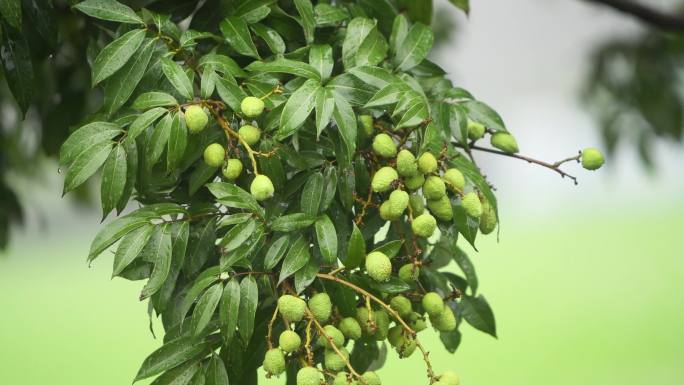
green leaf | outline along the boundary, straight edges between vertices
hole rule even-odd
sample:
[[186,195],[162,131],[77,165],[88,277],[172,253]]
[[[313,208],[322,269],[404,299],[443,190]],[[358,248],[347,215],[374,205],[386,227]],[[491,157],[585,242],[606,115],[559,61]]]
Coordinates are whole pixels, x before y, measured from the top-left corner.
[[65,165],[70,163],[76,159],[83,152],[99,144],[106,143],[111,143],[112,139],[123,132],[119,126],[113,123],[105,122],[93,122],[83,126],[72,133],[62,145],[60,149],[59,160],[60,165]]
[[486,104],[482,102],[474,100],[471,100],[464,103],[465,108],[467,109],[469,118],[474,121],[484,124],[485,126],[494,130],[506,132],[507,130],[503,121],[499,114]]
[[314,14],[314,9],[311,0],[294,0],[294,3],[301,18],[300,23],[302,25],[307,44],[311,44],[314,40],[314,36],[315,28],[316,24]]
[[413,22],[420,22],[426,25],[430,25],[432,21],[433,11],[433,1],[431,0],[418,1],[410,0],[398,0],[399,5],[410,18]]
[[221,328],[221,334],[226,345],[229,345],[235,333],[237,325],[239,312],[240,300],[240,285],[234,277],[226,283],[221,299],[219,310],[219,317]]
[[323,258],[323,262],[331,265],[335,263],[337,259],[338,245],[337,233],[335,227],[330,219],[327,215],[324,214],[316,220],[315,227],[317,242]]
[[167,277],[169,272],[172,259],[172,241],[171,237],[170,226],[166,225],[157,228],[152,235],[149,242],[142,251],[143,259],[154,263],[154,268],[150,278],[140,294],[140,300],[150,297],[160,289]]
[[484,296],[480,295],[476,297],[466,295],[460,300],[461,310],[461,314],[466,321],[475,328],[496,338],[496,328],[494,315]]
[[396,294],[400,293],[405,292],[411,289],[410,285],[397,277],[391,276],[388,280],[384,282],[370,281],[370,286],[377,291],[384,293],[392,294]]
[[477,293],[478,283],[478,279],[476,274],[474,265],[468,257],[468,256],[460,247],[456,246],[456,242],[453,242],[453,258],[465,274],[467,280],[473,294]]
[[213,68],[207,68],[201,73],[200,94],[202,99],[211,99],[215,89],[215,80],[216,74]]
[[296,272],[294,277],[295,285],[295,290],[298,294],[305,290],[315,279],[320,270],[320,263],[317,258],[311,258],[306,266]]
[[103,167],[101,183],[101,199],[103,214],[103,218],[116,207],[123,193],[126,182],[127,172],[127,155],[122,145],[116,145],[109,155]]
[[356,56],[359,49],[366,38],[376,27],[376,22],[370,19],[361,17],[356,17],[348,24],[346,33],[342,48],[342,57],[345,68],[349,69],[356,66]]
[[351,157],[354,153],[356,148],[357,128],[357,119],[352,107],[344,98],[335,97],[335,108],[333,114],[334,119],[341,137],[344,143],[348,158],[351,159]]
[[130,232],[124,236],[116,251],[114,258],[112,277],[117,276],[139,256],[144,247],[147,243],[155,227],[149,224],[138,228]]
[[286,51],[286,45],[283,39],[277,31],[262,24],[256,22],[256,24],[249,25],[253,32],[265,42],[268,46],[271,51],[275,54],[284,54]]
[[309,64],[317,71],[320,76],[320,79],[324,81],[328,79],[331,75],[333,70],[334,63],[332,47],[329,45],[321,45],[315,44],[310,47],[309,54]]
[[[220,270],[219,266],[214,266],[205,270],[195,278],[192,285],[182,300],[178,311],[178,315],[180,318],[180,322],[183,323],[188,312],[194,303],[207,288],[215,283],[219,280],[219,275]],[[192,256],[188,254],[187,258],[192,258]]]
[[420,148],[420,153],[429,151],[433,153],[439,153],[443,147],[448,141],[447,137],[444,135],[444,131],[437,126],[434,122],[430,122],[425,128],[423,137],[422,142]]
[[462,10],[467,14],[469,14],[470,10],[470,0],[449,0],[449,2],[458,8]]
[[167,112],[167,109],[162,107],[156,107],[146,111],[138,116],[129,127],[125,141],[132,142],[151,125],[160,117]]
[[247,95],[237,84],[234,79],[228,79],[221,77],[216,76],[216,89],[218,93],[220,98],[234,111],[240,111],[240,106],[241,102]]
[[319,211],[320,203],[322,199],[324,186],[324,179],[322,173],[318,172],[314,172],[308,179],[302,190],[300,201],[300,207],[303,212],[312,216],[318,215]]
[[391,258],[395,257],[399,252],[404,242],[401,240],[395,240],[393,241],[389,241],[374,249],[373,252],[381,252]]
[[104,104],[107,108],[108,113],[111,114],[119,110],[128,100],[141,80],[146,70],[154,51],[153,46],[156,40],[148,39],[146,43],[142,44],[138,50],[131,58],[128,64],[108,79],[105,86]]
[[198,190],[204,186],[206,182],[210,180],[216,173],[217,169],[208,165],[202,161],[201,161],[196,164],[189,178],[188,185],[188,191],[190,195],[194,195]]
[[151,136],[146,145],[145,159],[148,168],[151,168],[158,162],[167,146],[170,134],[173,118],[167,113],[154,127]]
[[457,229],[472,246],[476,251],[475,241],[477,234],[479,226],[479,221],[472,218],[468,216],[463,208],[460,204],[452,204],[453,214],[454,219],[453,219]]
[[389,105],[397,103],[400,99],[410,88],[404,83],[398,80],[398,82],[390,83],[380,90],[365,104],[364,108],[369,108]]
[[238,321],[237,323],[240,336],[244,344],[247,345],[252,336],[254,329],[254,323],[258,300],[258,287],[255,279],[252,275],[246,276],[248,277],[243,278],[240,284],[240,299]]
[[316,97],[316,126],[317,138],[319,138],[324,129],[329,125],[333,115],[335,104],[335,100],[331,90],[327,88],[321,87],[318,91]]
[[203,372],[202,374],[201,365],[195,360],[186,363],[165,372],[154,380],[150,385],[203,385],[192,382],[197,378],[202,378]]
[[113,0],[86,0],[75,5],[74,8],[92,17],[104,20],[133,24],[144,24],[143,20],[129,7]]
[[311,113],[315,106],[316,95],[321,86],[320,81],[309,79],[290,96],[283,109],[280,120],[280,127],[276,134],[276,139],[281,140],[286,138],[293,134],[305,121]]
[[363,106],[373,96],[374,92],[373,88],[368,84],[364,83],[361,79],[349,73],[344,73],[329,81],[326,88],[332,91],[335,95],[336,99],[342,98],[352,105],[359,106]]
[[110,141],[105,141],[96,144],[87,149],[79,154],[66,172],[63,193],[66,194],[82,184],[94,174],[102,165],[105,162],[111,151],[114,143]]
[[162,286],[152,299],[154,305],[158,313],[162,313],[167,309],[168,305],[172,299],[177,283],[179,275],[185,261],[189,236],[190,222],[184,221],[174,223],[171,228],[172,246],[172,258],[170,270],[166,280]]
[[217,182],[219,183],[214,183],[206,184],[212,194],[224,205],[235,208],[246,209],[256,213],[261,216],[264,216],[264,211],[252,195],[234,184]]
[[228,231],[222,239],[218,246],[222,246],[225,253],[230,252],[236,249],[240,246],[252,236],[257,225],[257,221],[250,217],[250,219],[235,226]]
[[21,30],[22,13],[21,4],[21,0],[4,0],[0,2],[0,14],[10,26],[17,30]]
[[173,170],[179,166],[183,158],[187,146],[188,136],[187,128],[185,122],[180,113],[175,113],[170,129],[167,152],[167,170]]
[[151,108],[160,107],[169,107],[178,105],[177,100],[171,95],[167,93],[154,91],[150,92],[144,93],[137,97],[133,103],[132,108],[140,110],[146,110]]
[[310,79],[320,80],[321,76],[315,68],[308,64],[303,62],[282,58],[278,58],[270,62],[264,62],[256,61],[247,66],[245,69],[251,72],[266,73],[284,73],[307,78]]
[[108,78],[125,65],[140,46],[145,36],[146,30],[142,29],[134,29],[121,36],[102,49],[93,62],[92,69],[92,82],[93,86]]
[[229,385],[229,379],[224,362],[216,355],[212,355],[208,363],[205,375],[205,385]]
[[309,262],[311,256],[309,248],[309,242],[303,236],[299,236],[293,243],[286,255],[281,268],[278,284],[282,283],[286,279],[303,267]]
[[237,17],[229,16],[220,23],[220,29],[226,40],[231,47],[240,54],[252,57],[259,59],[260,58],[251,36],[248,26],[244,19]]
[[182,96],[189,100],[193,98],[194,92],[191,80],[184,71],[182,67],[177,63],[168,58],[163,57],[161,60],[162,70],[168,80],[179,93]]
[[418,98],[413,99],[408,107],[402,115],[398,124],[397,122],[396,129],[416,126],[422,123],[427,120],[429,116],[429,112],[428,107],[424,100],[420,97],[416,97]]
[[362,66],[351,69],[349,72],[358,78],[369,86],[380,89],[391,83],[395,82],[399,79],[386,69],[372,66]]
[[201,355],[206,353],[212,345],[213,340],[209,339],[198,342],[193,340],[192,337],[180,337],[162,346],[145,359],[136,376],[134,381],[138,381],[161,373],[167,370],[174,368],[183,363]]
[[361,232],[355,223],[353,225],[348,247],[346,260],[344,262],[345,267],[349,270],[353,269],[361,265],[365,258],[366,254],[366,246],[365,241]]
[[231,58],[225,55],[210,53],[201,57],[198,63],[198,67],[203,68],[212,68],[220,73],[229,75],[233,77],[247,77],[247,73]]
[[282,235],[273,242],[267,251],[264,258],[264,266],[267,270],[271,270],[278,264],[285,254],[290,245],[290,239],[289,235]]
[[408,20],[404,14],[400,14],[394,19],[392,31],[389,44],[391,52],[396,53],[400,50],[409,31],[409,24]]
[[319,26],[332,26],[344,21],[349,18],[349,13],[345,7],[339,6],[333,6],[329,4],[323,3],[319,3],[314,7],[316,23]]
[[319,212],[323,212],[327,211],[331,204],[335,196],[337,189],[337,171],[335,167],[329,167],[324,170],[324,188],[321,203],[319,208]]
[[424,60],[431,49],[434,41],[434,37],[430,28],[420,23],[415,23],[410,29],[406,37],[401,45],[397,50],[395,60],[396,68],[402,71],[407,71],[419,64]]
[[356,54],[355,63],[356,66],[362,66],[367,65],[374,66],[382,62],[386,58],[388,50],[388,43],[382,34],[377,29],[373,29],[367,36],[359,47]]
[[[35,76],[28,43],[24,35],[19,31],[11,27],[3,29],[0,35],[0,62],[4,70],[4,76],[15,99],[20,108],[23,118],[33,99]],[[9,3],[4,6],[11,6]]]
[[220,301],[223,291],[223,286],[220,284],[215,284],[205,291],[198,301],[194,309],[191,321],[191,329],[195,337],[200,336],[209,323]]
[[284,215],[274,219],[270,224],[271,229],[275,231],[284,232],[290,232],[306,228],[312,225],[316,219],[315,216],[309,214],[303,213],[296,213],[292,214]]

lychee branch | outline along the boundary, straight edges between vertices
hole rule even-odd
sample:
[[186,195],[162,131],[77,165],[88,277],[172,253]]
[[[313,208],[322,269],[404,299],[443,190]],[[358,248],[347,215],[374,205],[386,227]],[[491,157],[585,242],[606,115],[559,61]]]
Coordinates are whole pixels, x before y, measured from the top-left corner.
[[215,118],[223,130],[230,136],[236,138],[245,149],[252,164],[252,167],[255,175],[259,175],[257,163],[256,159],[254,155],[256,153],[246,141],[240,137],[240,135],[232,129],[226,119],[222,116],[220,112],[213,108],[210,108],[212,114]]

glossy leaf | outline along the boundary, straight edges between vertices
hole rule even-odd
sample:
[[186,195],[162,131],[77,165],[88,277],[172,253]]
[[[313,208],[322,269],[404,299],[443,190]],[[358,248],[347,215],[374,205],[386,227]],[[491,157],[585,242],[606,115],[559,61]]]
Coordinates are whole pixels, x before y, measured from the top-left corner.
[[192,340],[192,337],[182,337],[165,344],[146,358],[136,376],[134,381],[138,381],[156,375],[173,368],[207,351],[211,345],[211,340],[205,340],[198,343]]
[[75,5],[74,8],[92,17],[104,20],[134,24],[144,24],[143,20],[129,7],[114,0],[85,0]]
[[310,44],[314,41],[315,22],[314,13],[314,9],[311,0],[294,0],[294,3],[300,16],[301,24],[304,30],[304,34],[306,39],[306,42]]
[[300,236],[292,244],[286,255],[281,268],[278,284],[279,284],[303,267],[308,263],[311,256],[308,242],[304,237]]
[[219,310],[219,316],[221,328],[221,334],[226,345],[229,345],[236,331],[240,304],[240,285],[236,279],[231,279],[225,285],[221,299]]
[[191,329],[195,337],[200,336],[209,323],[218,305],[223,293],[223,286],[219,284],[216,284],[207,289],[198,301],[194,309],[191,322]]
[[160,107],[169,107],[174,106],[178,104],[177,100],[171,95],[167,93],[155,91],[147,92],[142,94],[136,98],[132,105],[134,109],[142,110],[146,110],[151,108]]
[[180,113],[176,113],[173,118],[168,139],[167,156],[167,170],[173,170],[179,166],[185,154],[188,140],[188,131],[185,122]]
[[301,126],[311,113],[315,106],[316,95],[321,86],[320,81],[309,79],[298,89],[290,96],[284,107],[280,120],[280,127],[276,134],[276,139],[284,139],[291,135]]
[[[0,61],[4,70],[4,76],[11,91],[24,116],[33,99],[35,76],[28,43],[23,34],[19,31],[11,27],[5,28],[0,35]],[[11,0],[3,6],[13,8],[14,0]],[[9,9],[5,12],[14,12]]]
[[273,220],[270,225],[271,229],[275,231],[286,232],[290,232],[308,227],[312,225],[316,219],[315,216],[309,214],[303,213],[295,213],[281,216]]
[[284,73],[307,78],[310,79],[320,80],[321,76],[315,68],[308,64],[303,62],[283,58],[279,58],[270,62],[265,62],[255,61],[245,68],[247,70],[252,72],[267,73]]
[[75,159],[65,174],[64,193],[71,191],[81,185],[95,173],[102,165],[105,162],[111,151],[114,143],[110,141],[105,141],[96,144],[80,153]]
[[300,205],[302,211],[307,214],[314,216],[318,215],[321,201],[323,196],[324,182],[323,173],[317,172],[311,175],[308,179],[302,190]]
[[194,93],[192,83],[187,75],[179,64],[167,58],[162,58],[161,61],[162,69],[166,77],[173,86],[179,93],[182,96],[189,100],[192,99]]
[[143,259],[147,260],[154,263],[154,268],[149,280],[143,289],[140,295],[141,300],[147,298],[155,293],[160,289],[167,277],[169,272],[172,259],[172,242],[170,228],[167,224],[158,228],[152,235],[149,242],[143,250]]
[[461,314],[466,321],[475,328],[494,337],[497,337],[494,315],[490,307],[485,298],[481,295],[474,297],[466,295],[461,299],[460,304],[462,309]]
[[396,52],[395,62],[398,69],[403,71],[407,71],[419,64],[426,58],[432,47],[434,41],[434,37],[430,28],[420,23],[415,23],[410,29],[406,37]]
[[268,270],[273,269],[280,261],[284,256],[286,252],[290,245],[290,239],[289,235],[282,235],[274,241],[268,249],[265,255],[264,260],[264,267]]
[[464,105],[468,112],[469,118],[474,121],[478,122],[493,130],[506,132],[507,131],[504,123],[499,114],[486,104],[479,101],[472,100],[464,103]]
[[101,198],[103,218],[116,207],[124,191],[127,175],[127,156],[123,145],[116,145],[109,155],[103,166],[101,185]]
[[127,132],[127,136],[125,140],[129,142],[133,141],[150,126],[160,117],[167,112],[167,109],[162,107],[156,107],[146,111],[138,116],[133,122],[130,126]]
[[123,238],[117,249],[114,257],[112,277],[117,276],[140,255],[141,251],[147,243],[154,229],[154,225],[144,225],[144,226],[132,231],[125,236]]
[[60,149],[59,162],[62,166],[68,164],[75,160],[81,153],[99,144],[111,142],[112,139],[123,132],[121,128],[116,124],[107,122],[93,122],[83,126],[72,133],[62,145]]
[[135,54],[131,58],[127,65],[110,77],[106,83],[105,88],[104,103],[109,114],[118,111],[128,100],[141,80],[146,70],[154,51],[153,46],[155,42],[153,39],[149,39],[143,43]]
[[121,36],[102,49],[93,62],[92,71],[92,84],[96,85],[112,75],[127,63],[143,42],[146,31],[143,29],[134,29]]
[[324,81],[328,79],[332,73],[334,63],[332,47],[329,45],[311,45],[309,52],[309,63],[318,73],[320,75],[320,79]]
[[365,259],[366,253],[366,246],[365,241],[361,232],[354,222],[352,229],[351,235],[347,251],[347,256],[344,262],[345,267],[348,269],[353,269],[361,265]]
[[254,322],[258,300],[258,287],[255,279],[252,275],[246,276],[248,277],[243,278],[240,284],[240,299],[238,321],[237,323],[240,336],[244,344],[247,344],[251,338],[254,330]]
[[253,41],[247,24],[245,20],[234,16],[229,16],[220,23],[220,29],[226,40],[231,47],[240,54],[253,57],[259,59],[259,55]]
[[9,25],[13,28],[17,30],[21,30],[22,15],[21,0],[5,0],[0,3],[0,14]]
[[328,216],[324,214],[315,221],[315,228],[317,243],[325,264],[333,264],[337,261],[338,245],[337,233],[332,221]]

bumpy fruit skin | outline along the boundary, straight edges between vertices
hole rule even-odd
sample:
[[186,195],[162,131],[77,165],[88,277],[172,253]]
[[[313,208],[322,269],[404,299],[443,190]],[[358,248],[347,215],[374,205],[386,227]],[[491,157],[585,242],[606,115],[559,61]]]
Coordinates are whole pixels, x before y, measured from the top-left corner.
[[389,201],[385,201],[380,205],[379,212],[381,219],[385,220],[386,221],[393,221],[399,219],[401,215],[401,213],[397,213],[393,211],[391,203]]
[[222,173],[225,178],[229,180],[235,180],[241,175],[243,168],[242,162],[238,159],[231,158],[227,160],[225,165],[222,170]]
[[395,169],[388,166],[386,166],[379,169],[374,175],[372,179],[371,185],[374,192],[385,192],[392,188],[392,183],[398,179],[398,175]]
[[344,372],[341,372],[336,375],[332,385],[359,385],[358,381],[355,379],[348,379],[350,378],[348,373]]
[[279,339],[279,346],[284,352],[290,353],[298,350],[301,345],[301,337],[295,332],[290,330],[286,330],[280,334]]
[[279,311],[285,319],[289,322],[296,322],[300,321],[303,317],[305,312],[306,307],[306,303],[300,298],[290,295],[282,295],[278,300],[278,307]]
[[370,115],[362,115],[360,116],[359,117],[359,121],[363,130],[367,137],[370,137],[372,134],[374,129],[373,124],[373,117]]
[[497,218],[496,213],[493,206],[489,202],[485,200],[483,204],[483,210],[482,215],[480,218],[480,222],[479,227],[481,232],[486,235],[491,233],[496,228],[497,222]]
[[[323,329],[326,335],[331,338],[333,343],[337,347],[343,347],[345,342],[345,338],[343,334],[339,329],[332,325],[326,325]],[[316,342],[318,346],[325,347],[328,349],[332,349],[330,342],[325,335],[321,334],[318,338]]]
[[340,321],[338,325],[339,329],[343,334],[347,338],[353,340],[358,340],[362,335],[362,331],[358,321],[354,318],[350,317],[346,317]]
[[443,332],[447,332],[452,331],[456,328],[457,324],[456,319],[452,310],[445,304],[441,313],[433,315],[430,315],[430,320],[433,327],[438,331]]
[[[332,371],[340,371],[346,367],[345,361],[332,349],[327,349],[324,354],[324,363],[326,368]],[[345,359],[349,359],[349,353],[345,348],[341,347],[338,349]]]
[[422,300],[422,305],[424,309],[431,317],[441,314],[444,310],[444,303],[442,297],[438,293],[434,292],[430,292],[425,294]]
[[441,178],[437,176],[432,175],[428,176],[423,186],[423,193],[428,200],[434,200],[439,199],[446,194],[446,186],[444,182]]
[[366,381],[367,385],[382,385],[382,383],[379,377],[375,372],[371,371],[363,374],[362,376]]
[[517,142],[514,137],[510,134],[505,132],[497,132],[491,136],[491,145],[496,148],[507,153],[518,153],[519,149]]
[[465,186],[465,178],[461,171],[455,168],[452,168],[447,170],[444,174],[443,179],[448,185],[455,189],[459,191],[463,190]]
[[279,349],[275,348],[267,351],[264,358],[263,367],[266,372],[272,375],[280,375],[285,371],[286,367],[285,358],[283,352]]
[[315,318],[320,322],[327,322],[331,316],[332,308],[332,304],[329,295],[326,293],[318,293],[311,297],[311,298],[308,302],[308,306]]
[[389,329],[387,339],[391,346],[395,347],[399,345],[404,337],[403,336],[403,326],[399,325],[395,325]]
[[396,350],[400,357],[401,358],[405,358],[409,357],[413,354],[417,347],[416,340],[408,338],[403,338],[397,346],[396,345]]
[[581,156],[581,162],[583,167],[588,170],[596,170],[600,168],[604,164],[605,160],[603,154],[598,149],[594,148],[587,148],[582,151]]
[[374,313],[374,320],[376,325],[376,329],[374,337],[377,341],[381,341],[387,338],[389,330],[390,321],[388,313],[383,310],[376,310]]
[[261,137],[261,133],[260,129],[254,126],[250,125],[243,125],[238,131],[239,137],[251,147],[257,144]]
[[185,119],[186,125],[190,133],[193,134],[198,133],[204,130],[208,122],[208,115],[201,106],[197,105],[192,105],[185,109]]
[[437,160],[433,154],[426,152],[421,155],[418,159],[418,168],[421,173],[426,174],[430,174],[435,172],[438,168],[438,164]]
[[404,184],[409,190],[414,191],[420,189],[423,185],[425,181],[425,178],[423,174],[417,174],[404,180]]
[[[367,308],[365,307],[358,307],[356,310],[356,318],[363,332],[368,335],[373,335],[376,329],[374,328],[375,322],[371,323],[370,320],[371,318]],[[375,318],[373,314],[373,321],[375,321]]]
[[366,270],[369,276],[376,281],[381,282],[387,281],[391,275],[392,269],[392,265],[390,260],[384,253],[375,251],[370,253],[366,256],[365,265]]
[[374,152],[379,156],[383,158],[391,158],[397,155],[397,147],[392,138],[388,135],[384,133],[379,133],[381,134],[376,135],[373,141],[372,146]]
[[409,150],[403,149],[398,153],[396,162],[398,174],[403,177],[410,177],[416,175],[418,171],[418,166],[416,162],[416,158]]
[[460,385],[460,377],[454,372],[450,370],[446,370],[439,378],[439,384],[442,385]]
[[225,149],[221,144],[217,143],[212,143],[205,148],[203,155],[204,161],[208,166],[216,168],[222,166],[224,162],[225,156]]
[[389,197],[390,208],[394,214],[400,216],[405,211],[409,204],[409,194],[402,190],[394,190]]
[[422,214],[424,212],[425,206],[424,201],[422,196],[416,195],[414,194],[409,197],[409,206],[414,217]]
[[468,135],[469,139],[473,140],[477,140],[482,138],[484,136],[486,129],[484,125],[480,123],[472,121],[473,120],[468,120],[467,131],[468,129]]
[[425,321],[420,314],[416,313],[413,313],[411,320],[410,326],[414,331],[419,332],[426,329],[427,325]]
[[248,96],[242,100],[241,105],[241,109],[243,114],[247,117],[253,118],[257,117],[262,114],[265,106],[264,102],[260,99],[252,96]]
[[399,270],[398,275],[401,280],[408,283],[413,282],[419,277],[420,268],[411,264],[404,264]]
[[412,314],[413,311],[411,301],[403,295],[397,295],[391,299],[390,303],[390,307],[398,313],[402,318],[407,317]]
[[419,216],[415,217],[411,225],[413,233],[419,237],[428,238],[433,234],[436,228],[437,224],[436,219],[430,214],[426,212]]
[[435,200],[428,200],[427,205],[428,208],[433,215],[440,220],[450,222],[453,218],[453,211],[450,199],[445,195],[439,199]]
[[296,381],[296,385],[319,385],[323,382],[323,378],[321,373],[315,368],[311,367],[303,367],[297,372]]
[[483,210],[482,204],[477,193],[471,192],[462,197],[462,206],[467,215],[474,218],[479,218],[482,216]]
[[274,194],[275,189],[271,180],[266,175],[260,174],[255,177],[250,186],[250,191],[252,195],[256,200],[261,201],[271,198]]

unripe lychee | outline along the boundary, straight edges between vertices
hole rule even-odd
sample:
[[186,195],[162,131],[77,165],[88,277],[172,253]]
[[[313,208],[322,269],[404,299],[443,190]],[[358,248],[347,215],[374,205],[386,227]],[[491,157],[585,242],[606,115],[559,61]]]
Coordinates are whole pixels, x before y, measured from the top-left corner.
[[409,338],[402,338],[396,348],[397,353],[399,354],[400,358],[405,358],[409,357],[413,354],[417,347],[415,339]]
[[312,313],[315,318],[320,322],[327,322],[331,315],[332,309],[332,304],[329,295],[326,293],[318,293],[311,297],[308,302],[308,306]]
[[327,325],[323,327],[325,335],[321,334],[318,338],[316,342],[318,346],[325,347],[331,350],[332,346],[326,335],[331,338],[333,343],[337,347],[343,347],[345,342],[345,338],[343,334],[339,329],[332,325]]
[[391,345],[395,347],[399,345],[404,337],[403,336],[403,327],[400,325],[396,325],[389,329],[387,339],[390,344]]
[[243,99],[241,103],[241,109],[243,114],[247,117],[254,118],[259,116],[263,112],[265,105],[263,101],[259,98],[252,96],[248,96]]
[[509,133],[505,132],[495,132],[491,137],[490,141],[492,146],[503,151],[507,153],[517,153],[519,150],[517,142],[513,136]]
[[332,385],[359,385],[358,381],[345,372],[341,372],[336,375]]
[[422,214],[424,211],[425,206],[424,202],[423,197],[415,194],[412,194],[409,198],[409,206],[414,217]]
[[402,190],[395,190],[390,194],[389,199],[390,207],[393,213],[400,215],[405,211],[409,204],[409,194]]
[[226,153],[224,148],[221,144],[217,143],[212,143],[205,148],[203,155],[204,161],[208,166],[213,167],[219,167],[223,165]]
[[379,377],[375,372],[371,371],[364,373],[362,376],[363,379],[365,379],[367,385],[382,385],[382,383]]
[[415,217],[411,225],[413,233],[419,237],[428,238],[433,234],[436,228],[437,224],[436,219],[429,213],[426,212],[416,217]]
[[360,125],[367,137],[370,137],[372,134],[374,129],[373,124],[373,117],[370,115],[360,115],[359,118]]
[[350,317],[346,317],[339,322],[338,327],[345,337],[352,340],[356,340],[362,337],[362,333],[361,327],[358,321],[354,318]]
[[446,370],[439,378],[439,385],[460,385],[460,378],[455,372],[450,370]]
[[444,181],[438,176],[432,175],[427,177],[425,182],[423,186],[423,193],[428,200],[434,200],[438,199],[442,197],[446,194],[446,187]]
[[390,303],[390,307],[398,313],[402,318],[407,317],[413,312],[411,301],[403,295],[397,295],[391,299]]
[[398,153],[397,158],[396,165],[398,174],[403,177],[409,177],[417,174],[418,170],[418,166],[416,162],[416,158],[409,150],[403,149]]
[[229,180],[234,180],[238,178],[242,172],[243,168],[242,162],[238,159],[231,158],[227,160],[222,170],[222,173],[225,178]]
[[324,380],[322,375],[319,370],[313,367],[303,367],[297,372],[296,381],[296,385],[320,385]]
[[414,331],[419,332],[426,329],[427,325],[425,321],[421,315],[417,313],[414,312],[411,317],[411,319],[410,324],[409,324]]
[[445,221],[451,221],[453,218],[453,211],[450,199],[446,194],[440,198],[436,200],[427,200],[427,206],[430,211],[434,216],[440,220]]
[[374,153],[383,158],[391,158],[397,155],[397,147],[392,138],[388,135],[384,133],[379,133],[381,134],[376,135],[373,141],[372,146]]
[[199,133],[204,130],[208,122],[208,115],[200,105],[192,105],[187,108],[186,109],[184,114],[185,118],[185,122],[188,129],[191,134]]
[[421,301],[423,308],[431,317],[440,314],[444,311],[444,303],[442,297],[438,293],[434,292],[430,292],[425,294]]
[[290,330],[286,330],[280,334],[279,339],[279,346],[284,352],[290,353],[296,351],[300,348],[301,344],[301,337],[295,332]]
[[390,321],[388,313],[383,310],[376,310],[374,313],[374,319],[376,326],[376,330],[374,336],[375,340],[381,341],[387,338],[389,330]]
[[455,168],[452,168],[447,170],[444,174],[443,178],[445,182],[453,188],[459,191],[463,190],[465,186],[465,178],[461,171]]
[[412,264],[404,264],[399,270],[398,275],[401,280],[408,283],[413,282],[417,279],[419,275],[420,269],[419,267]]
[[392,209],[392,205],[389,201],[385,201],[380,205],[379,212],[381,219],[382,219],[386,221],[393,221],[398,219],[401,217],[401,213],[397,213]]
[[366,256],[365,265],[366,270],[369,276],[376,281],[381,282],[387,281],[391,275],[392,269],[392,265],[390,259],[382,252],[375,251],[370,253]]
[[395,169],[388,166],[386,166],[379,169],[374,175],[372,179],[371,185],[374,192],[384,192],[389,190],[392,186],[393,182],[398,179],[398,175]]
[[356,310],[356,318],[361,328],[365,334],[370,335],[374,334],[376,330],[375,324],[376,326],[374,314],[371,319],[371,314],[366,307],[358,307]]
[[468,122],[467,126],[468,134],[469,139],[473,140],[477,140],[482,138],[484,136],[486,129],[484,125],[480,123],[473,121],[469,119]]
[[250,186],[250,191],[252,195],[256,200],[261,201],[271,198],[274,194],[274,187],[272,182],[268,176],[262,174],[256,175]]
[[285,358],[283,352],[279,349],[275,348],[267,351],[264,358],[263,367],[266,372],[272,375],[280,375],[285,371],[286,367]]
[[480,218],[480,222],[479,227],[481,232],[486,235],[492,232],[496,228],[497,222],[497,218],[495,210],[493,206],[486,200],[483,203],[483,210],[482,215]]
[[324,354],[324,362],[326,369],[333,371],[338,371],[344,369],[346,366],[345,360],[348,360],[349,356],[348,351],[343,347],[337,348],[344,358],[340,357],[336,351],[332,349],[327,349]]
[[433,327],[437,330],[441,332],[447,332],[452,331],[456,328],[457,324],[456,319],[452,310],[445,304],[441,313],[433,315],[430,315],[430,320]]
[[243,125],[238,131],[239,137],[251,147],[258,143],[261,137],[261,133],[260,129],[254,126],[250,125]]
[[421,173],[426,174],[434,173],[438,168],[438,164],[437,160],[433,154],[426,152],[421,155],[418,159],[418,168]]
[[475,192],[471,192],[462,197],[462,206],[466,214],[471,217],[476,218],[480,218],[483,212],[483,208],[481,202],[477,193]]
[[425,181],[425,179],[424,175],[419,173],[411,177],[409,177],[404,180],[404,184],[409,190],[413,191],[417,190],[421,188]]
[[600,168],[604,163],[604,157],[602,153],[598,149],[594,148],[587,148],[582,151],[581,156],[581,162],[583,167],[588,170],[596,170]]
[[289,322],[295,322],[299,321],[303,318],[305,311],[306,307],[306,303],[301,298],[290,295],[282,295],[278,300],[278,307],[279,311],[285,319]]

